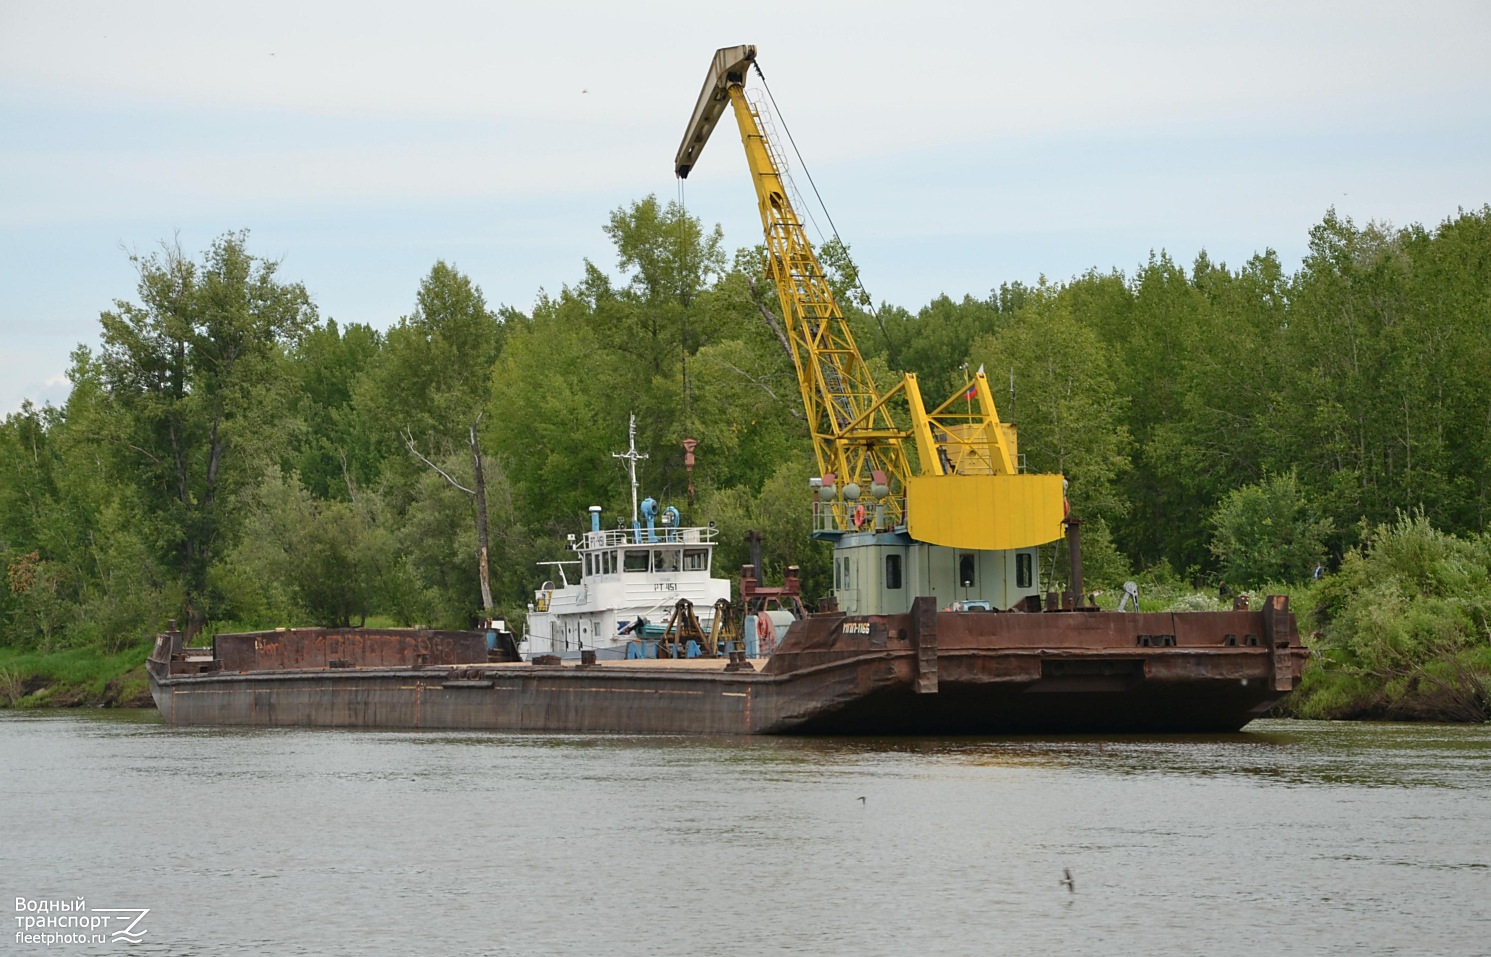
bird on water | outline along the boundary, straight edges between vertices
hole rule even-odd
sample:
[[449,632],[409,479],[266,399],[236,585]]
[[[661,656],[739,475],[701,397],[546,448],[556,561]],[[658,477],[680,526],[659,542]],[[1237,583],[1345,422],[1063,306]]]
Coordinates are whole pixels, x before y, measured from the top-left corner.
[[1075,885],[1069,868],[1064,868],[1064,879],[1059,882],[1059,886],[1063,886],[1067,888],[1070,893],[1075,893]]

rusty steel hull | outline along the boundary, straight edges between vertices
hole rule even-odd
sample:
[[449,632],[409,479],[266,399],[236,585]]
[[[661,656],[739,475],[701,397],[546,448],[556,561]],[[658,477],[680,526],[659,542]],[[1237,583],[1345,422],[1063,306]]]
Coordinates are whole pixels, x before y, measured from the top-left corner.
[[[227,654],[173,647],[164,635],[149,665],[152,694],[166,722],[177,725],[238,725],[505,730],[509,731],[736,734],[977,734],[1096,731],[1190,732],[1236,730],[1271,707],[1297,684],[1305,656],[1285,604],[1250,612],[1124,615],[1098,612],[1039,614],[945,613],[920,600],[911,615],[850,618],[840,615],[813,616],[793,624],[776,655],[753,666],[710,660],[539,665],[485,660],[436,660],[475,656],[467,633],[425,633],[424,644],[391,632],[362,648],[375,665],[328,654],[349,647],[348,634],[313,631],[236,636],[222,645]],[[395,663],[402,653],[418,660]]]

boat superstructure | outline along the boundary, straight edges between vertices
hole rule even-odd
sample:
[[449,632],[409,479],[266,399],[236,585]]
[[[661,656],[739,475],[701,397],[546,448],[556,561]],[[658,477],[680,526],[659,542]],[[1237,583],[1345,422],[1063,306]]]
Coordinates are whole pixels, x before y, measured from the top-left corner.
[[[665,527],[660,530],[593,529],[575,542],[575,561],[546,563],[557,570],[559,582],[549,579],[535,593],[520,649],[526,658],[548,654],[577,658],[586,650],[594,650],[600,658],[650,655],[644,642],[650,627],[663,627],[680,599],[689,599],[706,629],[711,623],[715,602],[730,598],[730,581],[711,576],[716,529],[708,527]],[[574,570],[578,580],[571,583],[566,565]]]
[[581,536],[569,536],[574,559],[542,563],[554,572],[537,590],[530,604],[520,650],[525,658],[549,655],[575,659],[592,650],[600,658],[655,657],[656,639],[682,599],[691,603],[700,624],[707,629],[713,622],[715,603],[730,600],[730,580],[711,575],[718,530],[712,526],[682,526],[680,512],[672,506],[662,507],[651,497],[638,502],[637,461],[647,457],[635,448],[635,415],[630,419],[628,452],[615,454],[628,462],[632,490],[633,516],[630,528],[603,529],[600,506],[590,507],[591,528]]

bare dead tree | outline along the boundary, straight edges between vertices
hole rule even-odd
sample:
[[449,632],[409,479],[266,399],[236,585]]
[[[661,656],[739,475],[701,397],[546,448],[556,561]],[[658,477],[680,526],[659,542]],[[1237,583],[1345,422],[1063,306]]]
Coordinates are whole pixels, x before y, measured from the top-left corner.
[[489,533],[485,484],[477,433],[477,426],[483,413],[481,413],[469,428],[469,437],[474,465],[474,480],[477,509],[477,525],[479,552],[479,575],[483,604],[483,617],[490,617],[492,608],[488,561],[489,549]]
[[754,278],[749,278],[748,281],[752,304],[756,307],[783,349],[789,360],[795,362],[794,354],[782,324],[771,310],[762,302],[760,293]]
[[473,457],[474,469],[474,489],[462,485],[449,474],[419,452],[410,431],[406,429],[402,437],[413,455],[447,481],[453,487],[476,498],[476,523],[478,538],[478,573],[483,605],[483,615],[490,617],[493,607],[489,576],[489,531],[485,485],[477,432],[477,427],[483,416],[483,411],[468,428],[469,442]]

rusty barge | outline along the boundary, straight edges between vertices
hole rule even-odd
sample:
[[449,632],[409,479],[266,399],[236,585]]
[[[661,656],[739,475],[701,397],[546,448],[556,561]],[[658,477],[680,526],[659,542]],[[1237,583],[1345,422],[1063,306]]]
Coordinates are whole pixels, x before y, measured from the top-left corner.
[[[211,648],[188,648],[174,628],[158,638],[148,664],[151,691],[166,722],[176,725],[273,725],[565,732],[748,734],[978,734],[1087,731],[1232,732],[1261,715],[1297,685],[1306,659],[1286,597],[1270,596],[1258,608],[1189,613],[1100,611],[1083,589],[1079,530],[1064,475],[1029,468],[1014,423],[1002,420],[982,365],[942,401],[926,401],[914,372],[884,390],[859,349],[797,214],[763,98],[745,89],[757,48],[743,45],[716,51],[675,160],[676,174],[686,178],[725,113],[734,115],[754,183],[765,239],[764,274],[777,288],[781,323],[767,315],[795,370],[818,470],[805,478],[814,538],[832,545],[833,590],[814,612],[769,606],[756,578],[757,557],[742,576],[737,612],[711,574],[713,529],[684,527],[676,511],[649,500],[645,533],[637,514],[636,444],[623,456],[631,466],[633,517],[630,529],[602,530],[595,505],[589,532],[569,538],[571,552],[533,598],[522,642],[493,633],[309,629],[217,636]],[[707,634],[689,610],[687,643],[672,627],[650,644],[647,616],[674,599],[717,603]],[[1064,537],[1071,572],[1065,583],[1046,571],[1039,551]],[[692,493],[693,438],[683,440]],[[719,624],[727,614],[740,617],[733,633]]]
[[1265,712],[1297,684],[1305,658],[1285,596],[1270,596],[1255,610],[1177,613],[940,611],[929,597],[916,598],[908,614],[853,616],[835,612],[812,614],[793,622],[770,658],[716,657],[564,661],[552,655],[524,663],[510,644],[491,649],[483,632],[303,629],[217,636],[211,648],[187,648],[176,630],[160,635],[148,663],[151,692],[167,724],[692,734],[988,734],[1034,732],[1232,732]]

